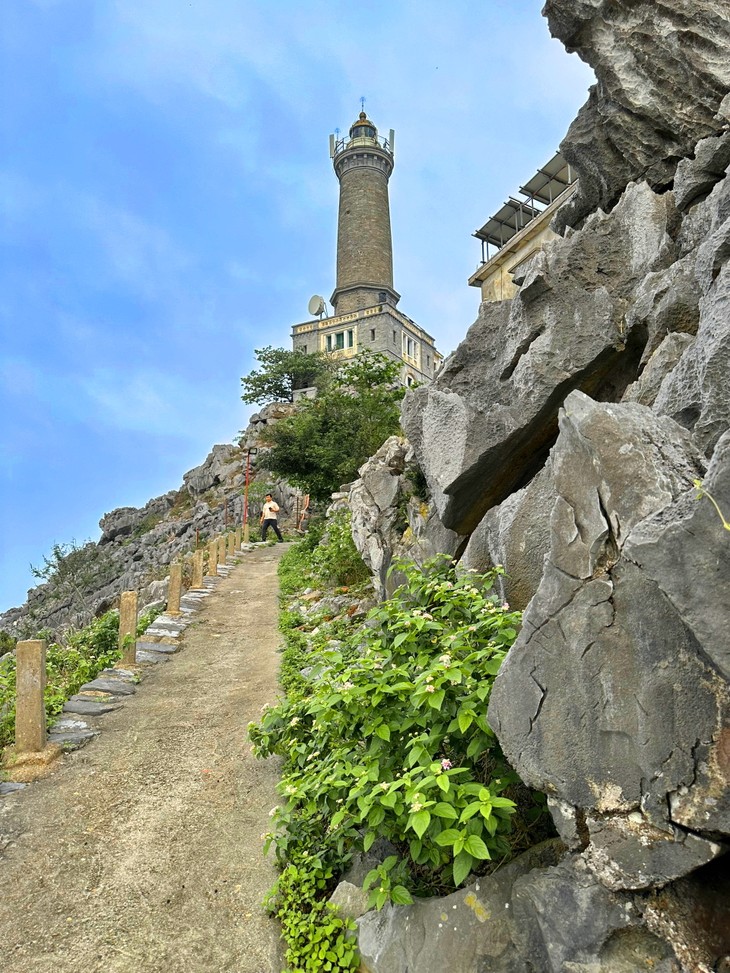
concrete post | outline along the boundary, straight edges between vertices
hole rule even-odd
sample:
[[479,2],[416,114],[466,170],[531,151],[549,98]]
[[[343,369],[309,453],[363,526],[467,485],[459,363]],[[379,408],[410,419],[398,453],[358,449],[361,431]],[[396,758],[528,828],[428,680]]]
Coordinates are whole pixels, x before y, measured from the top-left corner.
[[242,541],[242,529],[240,526],[235,529],[235,547],[236,551],[240,550]]
[[119,645],[122,651],[122,661],[124,665],[136,665],[136,637],[138,605],[137,591],[126,591],[121,594],[120,600]]
[[242,539],[244,544],[248,544],[250,541],[250,523],[247,521],[243,529],[243,537]]
[[166,612],[168,615],[177,616],[181,614],[180,607],[180,603],[182,592],[182,563],[179,562],[170,564],[170,572],[168,590],[167,608]]
[[44,694],[46,682],[46,640],[41,640],[18,641],[16,648],[16,697],[15,744],[17,753],[29,753],[42,751],[46,743],[46,722],[44,702]]
[[204,553],[202,549],[199,549],[194,552],[192,563],[192,574],[191,589],[201,589],[203,586],[203,557]]
[[229,532],[227,540],[227,554],[230,556],[234,556],[236,552],[236,540],[235,533]]
[[218,550],[218,544],[216,538],[208,542],[208,576],[217,576]]
[[225,535],[221,535],[218,539],[218,564],[225,564],[226,558],[226,539]]

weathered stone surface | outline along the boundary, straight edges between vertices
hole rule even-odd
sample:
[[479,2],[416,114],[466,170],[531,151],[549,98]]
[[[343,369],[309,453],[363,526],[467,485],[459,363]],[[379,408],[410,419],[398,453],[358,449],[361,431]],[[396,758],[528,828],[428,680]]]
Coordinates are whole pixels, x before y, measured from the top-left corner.
[[500,596],[516,610],[524,610],[538,588],[543,572],[544,560],[550,548],[550,515],[555,498],[549,462],[530,482],[526,487],[510,496],[501,504],[491,509],[469,538],[469,542],[459,564],[461,570],[487,571],[501,564],[507,572],[497,580]]
[[28,786],[26,783],[4,782],[0,782],[0,797],[8,796],[18,792]]
[[637,381],[630,385],[622,397],[622,402],[634,402],[648,406],[653,405],[659,393],[663,381],[672,371],[679,361],[686,350],[694,344],[695,338],[691,335],[684,333],[671,333],[666,336],[647,362]]
[[105,678],[97,678],[82,686],[80,692],[100,692],[107,693],[118,696],[133,695],[136,691],[135,685],[123,679]]
[[[638,811],[643,822],[653,827],[652,841],[677,845],[675,854],[665,851],[673,866],[664,869],[663,850],[640,868],[647,885],[662,884],[722,850],[700,837],[706,848],[691,858],[685,854],[684,838],[669,819],[669,797],[676,792],[709,794],[698,763],[698,749],[702,744],[716,753],[727,716],[728,687],[710,665],[696,638],[654,580],[621,552],[632,530],[682,497],[701,468],[701,459],[686,430],[640,406],[598,404],[576,391],[565,402],[559,439],[552,453],[553,478],[558,496],[553,510],[551,551],[540,587],[525,615],[523,630],[495,682],[488,717],[506,754],[526,780],[571,806],[621,818]],[[605,852],[621,874],[617,844]],[[636,872],[623,875],[627,887],[635,887]]]
[[482,305],[477,321],[431,385],[408,392],[403,404],[403,427],[429,483],[439,515],[447,527],[462,534],[471,532],[489,508],[501,502],[539,469],[557,434],[557,410],[571,390],[577,388],[603,399],[616,399],[637,376],[647,330],[626,320],[632,294],[647,274],[665,268],[675,258],[670,234],[675,217],[670,195],[658,196],[643,184],[630,186],[611,215],[593,214],[581,231],[564,240],[555,240],[545,251],[552,289],[526,305],[519,293],[513,301]]
[[462,542],[458,535],[444,527],[432,505],[415,495],[413,482],[417,469],[412,450],[406,440],[392,436],[359,471],[361,477],[350,487],[348,504],[352,517],[352,533],[355,544],[372,573],[376,594],[381,598],[390,594],[402,579],[395,573],[388,575],[394,559],[407,558],[420,564],[437,553],[456,553]]
[[677,208],[682,211],[708,194],[723,177],[730,166],[730,133],[727,132],[721,135],[700,140],[694,149],[694,158],[682,159],[677,167],[674,182],[674,192]]
[[[700,316],[697,339],[684,353],[679,363],[664,380],[655,401],[654,408],[658,413],[670,416],[691,430],[698,445],[709,455],[722,434],[730,427],[730,396],[728,392],[728,361],[730,357],[730,245],[730,212],[725,221],[699,249],[697,258],[698,274],[705,294],[700,301]],[[730,180],[726,180],[725,206],[730,205]],[[716,202],[711,196],[708,204]]]
[[385,906],[381,912],[369,912],[358,920],[358,939],[363,973],[403,973],[410,970],[431,973],[481,973],[524,973],[525,966],[513,943],[512,888],[518,880],[532,870],[540,870],[555,862],[558,849],[557,843],[549,842],[531,850],[494,874],[443,898],[416,900],[412,906]]
[[599,883],[580,858],[573,857],[552,868],[531,872],[515,882],[512,899],[513,934],[522,965],[517,969],[542,973],[633,973],[640,970],[678,973],[677,965],[671,965],[671,950],[642,927],[640,913],[628,895],[612,894]]
[[660,830],[647,823],[640,812],[623,817],[606,817],[587,815],[587,822],[590,841],[583,858],[605,887],[609,889],[640,889],[657,884],[657,875],[663,879],[659,884],[664,884],[691,872],[722,854],[726,849],[722,846],[676,828],[671,828],[671,840],[667,840],[668,830]]
[[220,484],[240,470],[241,464],[241,450],[229,444],[220,444],[214,446],[204,462],[199,466],[186,473],[183,478],[184,486],[192,496],[196,497]]
[[330,897],[329,902],[338,909],[339,914],[345,918],[357,919],[369,911],[367,903],[368,895],[361,887],[342,880]]
[[117,701],[111,699],[103,700],[95,700],[91,698],[78,695],[74,695],[63,705],[63,713],[71,713],[88,716],[95,716],[104,714],[118,708],[119,704]]
[[137,640],[137,651],[151,651],[166,654],[172,654],[179,651],[179,645],[161,642],[141,640]]
[[602,0],[547,0],[544,10],[551,32],[593,68],[597,82],[561,144],[561,152],[579,174],[579,190],[560,212],[554,224],[559,231],[565,226],[575,226],[591,211],[611,208],[629,182],[644,178],[657,189],[671,185],[679,160],[690,155],[698,140],[721,133],[726,120],[717,115],[730,86],[730,27],[725,0],[665,0],[660,4],[645,0],[614,2]]
[[137,649],[137,664],[148,664],[153,665],[165,661],[170,661],[171,655],[155,651]]

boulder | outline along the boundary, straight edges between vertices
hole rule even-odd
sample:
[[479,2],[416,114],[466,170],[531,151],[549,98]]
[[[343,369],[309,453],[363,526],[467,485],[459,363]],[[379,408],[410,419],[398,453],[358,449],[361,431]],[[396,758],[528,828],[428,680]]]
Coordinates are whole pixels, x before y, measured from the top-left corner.
[[472,534],[459,564],[460,571],[474,570],[483,573],[499,565],[504,566],[505,574],[498,578],[497,589],[503,601],[507,601],[514,610],[524,610],[537,590],[542,576],[545,558],[550,548],[550,515],[555,498],[550,461],[525,487],[510,496],[501,504],[491,509]]
[[546,273],[552,287],[527,303],[519,292],[512,302],[482,303],[478,320],[431,384],[406,393],[402,410],[402,426],[426,475],[436,509],[445,527],[461,534],[471,533],[488,510],[525,484],[541,467],[557,435],[557,412],[566,395],[575,387],[602,399],[615,400],[637,376],[648,331],[638,320],[634,326],[627,317],[632,295],[647,274],[666,268],[677,257],[671,237],[676,217],[670,194],[658,196],[645,184],[631,185],[611,214],[594,214],[580,232],[546,246]]
[[678,0],[618,2],[602,0],[547,0],[543,9],[552,35],[562,41],[568,51],[575,52],[593,68],[597,81],[559,148],[579,176],[578,190],[558,214],[553,225],[559,233],[567,226],[576,226],[595,209],[611,209],[629,182],[643,178],[659,190],[671,186],[679,160],[690,156],[698,140],[720,134],[727,122],[719,113],[730,86],[730,27],[725,0]]
[[386,906],[379,912],[369,912],[357,920],[362,973],[403,973],[410,970],[420,973],[453,973],[457,970],[466,973],[523,973],[525,966],[513,942],[512,888],[521,877],[555,863],[560,851],[559,843],[547,842],[532,849],[491,875],[445,897],[429,899],[417,899],[412,906]]
[[381,598],[388,596],[400,582],[398,574],[390,570],[396,558],[407,558],[419,564],[438,553],[456,554],[462,540],[455,533],[445,528],[432,505],[425,499],[416,495],[414,482],[417,472],[413,451],[407,441],[398,437],[392,437],[359,469],[360,479],[351,485],[347,501],[351,514],[352,534],[355,545],[373,574],[373,582],[377,596]]
[[[662,885],[723,851],[713,838],[725,831],[728,685],[701,646],[699,638],[655,581],[627,552],[634,529],[639,535],[647,521],[671,523],[673,505],[685,497],[703,468],[700,455],[685,429],[639,405],[597,403],[574,391],[561,412],[559,438],[551,455],[556,497],[551,519],[551,549],[540,586],[524,617],[522,631],[494,683],[488,716],[504,751],[525,781],[559,800],[565,829],[565,805],[574,807],[597,835],[598,819],[606,820],[612,839],[601,842],[601,855],[588,859],[613,888]],[[710,814],[703,824],[690,823],[704,834],[690,840],[669,807],[674,794],[681,794],[684,808],[701,806]],[[721,529],[709,543],[716,559],[723,556]],[[643,839],[652,843],[652,855],[631,855]],[[716,615],[727,620],[726,607],[718,605]]]
[[220,444],[214,446],[204,462],[199,466],[184,474],[183,479],[184,486],[193,497],[197,497],[232,477],[240,470],[241,462],[241,452],[239,448],[230,444]]
[[654,409],[660,414],[670,416],[692,431],[695,440],[709,456],[720,437],[730,426],[730,400],[727,365],[730,352],[730,214],[730,179],[725,179],[701,206],[710,216],[711,226],[709,236],[698,248],[696,258],[696,273],[702,296],[699,303],[699,321],[696,341],[685,350],[677,366],[664,378],[655,400]]

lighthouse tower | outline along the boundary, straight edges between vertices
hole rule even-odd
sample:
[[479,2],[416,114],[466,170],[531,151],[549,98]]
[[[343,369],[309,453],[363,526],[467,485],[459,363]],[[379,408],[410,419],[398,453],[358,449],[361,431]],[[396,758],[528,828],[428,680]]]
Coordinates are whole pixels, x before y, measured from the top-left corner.
[[[393,262],[388,187],[394,164],[394,133],[391,129],[387,139],[379,137],[375,125],[362,110],[344,139],[330,135],[330,155],[339,184],[336,284],[331,300],[334,316],[328,316],[324,299],[316,294],[309,302],[309,313],[318,317],[294,325],[292,331],[293,348],[307,353],[319,351],[341,359],[353,358],[365,351],[382,354],[398,362],[401,367],[401,380],[405,386],[431,381],[442,360],[431,336],[397,308],[400,296],[393,288]],[[317,394],[314,387],[295,390],[294,399]]]
[[330,136],[330,153],[340,186],[337,247],[337,272],[336,287],[331,299],[336,315],[350,312],[385,303],[396,306],[400,295],[393,290],[392,245],[388,189],[389,179],[394,167],[394,131],[390,130],[389,139],[379,138],[376,128],[363,111],[350,128],[348,138],[338,139]]

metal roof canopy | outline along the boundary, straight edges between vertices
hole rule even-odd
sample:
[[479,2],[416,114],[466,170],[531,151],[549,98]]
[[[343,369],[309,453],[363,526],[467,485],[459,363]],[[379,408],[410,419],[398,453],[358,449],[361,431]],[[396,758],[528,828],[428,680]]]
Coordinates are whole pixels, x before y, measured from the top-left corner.
[[518,191],[527,198],[521,201],[510,197],[499,210],[479,229],[473,235],[482,241],[500,248],[525,227],[559,196],[569,186],[575,181],[571,168],[559,152],[548,163],[539,169],[535,175]]

